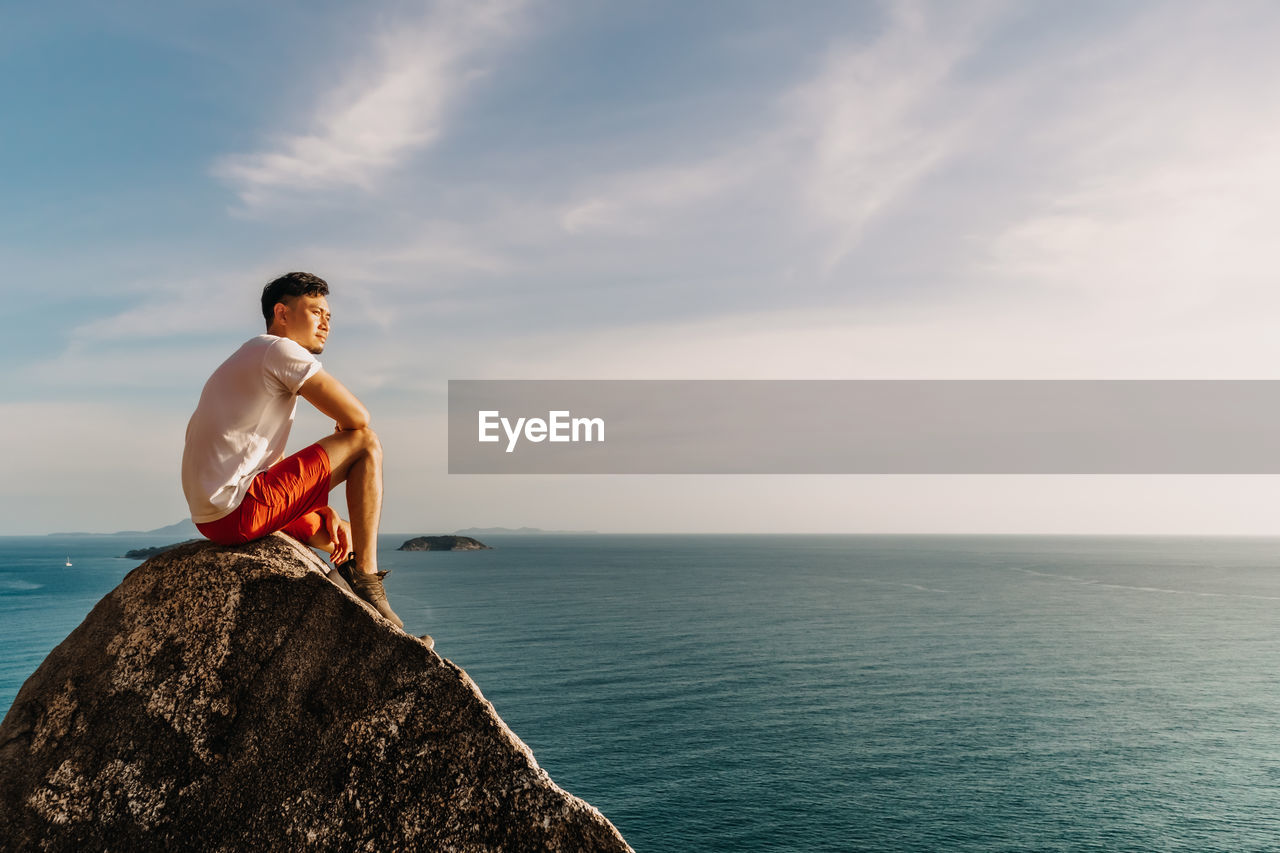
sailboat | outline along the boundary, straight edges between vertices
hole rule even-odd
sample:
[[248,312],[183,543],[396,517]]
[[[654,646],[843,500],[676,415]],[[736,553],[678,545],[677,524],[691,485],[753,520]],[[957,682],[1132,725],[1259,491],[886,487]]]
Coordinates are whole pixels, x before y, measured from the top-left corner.
[[65,563],[66,568],[67,567],[71,567],[72,563],[69,556],[67,556]]

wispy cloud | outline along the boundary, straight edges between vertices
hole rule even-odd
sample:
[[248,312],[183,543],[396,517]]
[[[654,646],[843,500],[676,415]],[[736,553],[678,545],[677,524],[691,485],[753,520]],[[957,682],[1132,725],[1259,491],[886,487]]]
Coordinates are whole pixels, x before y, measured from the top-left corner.
[[846,45],[832,51],[819,75],[795,91],[791,103],[794,131],[798,134],[806,173],[800,183],[809,212],[829,233],[824,266],[830,269],[857,247],[867,226],[878,216],[907,199],[913,188],[966,144],[975,116],[974,95],[954,80],[955,67],[981,46],[987,25],[997,18],[990,4],[957,8],[913,2],[890,3],[886,29],[870,43]]
[[607,234],[634,236],[735,221],[743,223],[726,244],[702,244],[704,257],[719,252],[771,255],[767,263],[754,268],[774,274],[799,268],[827,274],[857,250],[868,226],[897,207],[910,205],[921,185],[983,139],[973,132],[982,122],[982,112],[1007,94],[1004,89],[984,91],[958,80],[958,68],[985,44],[1002,15],[998,4],[969,4],[963,8],[905,0],[885,4],[882,27],[875,32],[838,36],[812,74],[761,105],[760,120],[752,129],[728,128],[721,139],[697,139],[698,159],[679,159],[679,147],[652,152],[664,161],[580,180],[578,189],[557,216],[564,232],[576,238]]
[[258,207],[285,194],[342,187],[374,188],[379,179],[440,137],[447,109],[469,82],[484,72],[491,51],[513,36],[524,0],[440,0],[418,22],[389,27],[377,37],[369,55],[348,68],[340,85],[320,97],[320,103],[304,130],[284,132],[262,151],[225,157],[216,163],[213,171],[233,186],[246,207]]
[[1280,109],[1256,95],[1257,80],[1274,78],[1280,66],[1264,34],[1277,23],[1274,11],[1262,4],[1247,18],[1218,7],[1192,5],[1176,15],[1162,5],[1095,40],[1085,60],[1064,58],[1034,75],[1021,114],[1025,128],[1007,143],[1008,154],[1019,156],[1024,186],[995,188],[1004,198],[1022,197],[1018,211],[992,232],[986,246],[985,275],[1036,287],[1062,301],[1073,299],[1125,315],[1131,323],[1150,324],[1153,318],[1191,311],[1204,323],[1206,307],[1227,299],[1257,308],[1276,304],[1264,281],[1272,277],[1271,225],[1280,202]]
[[699,162],[664,167],[642,168],[636,171],[608,177],[569,204],[560,217],[561,226],[568,233],[578,235],[600,230],[636,233],[665,223],[673,210],[686,210],[698,204],[715,199],[726,191],[756,176],[760,164],[761,146],[756,144]]

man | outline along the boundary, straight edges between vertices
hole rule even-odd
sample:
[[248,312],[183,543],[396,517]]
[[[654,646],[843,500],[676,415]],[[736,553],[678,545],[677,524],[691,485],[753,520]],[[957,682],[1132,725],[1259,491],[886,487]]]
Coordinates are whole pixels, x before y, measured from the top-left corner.
[[[309,545],[329,552],[335,567],[355,592],[401,629],[404,624],[389,606],[377,564],[377,538],[382,496],[382,451],[365,406],[315,359],[323,351],[330,329],[327,282],[309,273],[293,272],[268,283],[260,299],[268,333],[250,339],[211,375],[188,425],[182,464],[182,483],[193,521],[204,536],[221,544],[239,544],[281,530]],[[335,432],[289,457],[283,456],[299,395],[337,423]],[[344,481],[351,521],[342,520],[328,504],[328,491]]]

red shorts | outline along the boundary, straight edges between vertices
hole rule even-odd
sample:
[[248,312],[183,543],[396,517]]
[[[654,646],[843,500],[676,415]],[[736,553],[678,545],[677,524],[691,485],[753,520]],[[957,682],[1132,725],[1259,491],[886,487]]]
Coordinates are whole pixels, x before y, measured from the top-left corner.
[[255,476],[240,505],[228,515],[210,522],[197,524],[197,529],[207,538],[219,544],[228,545],[241,544],[281,530],[302,541],[310,540],[324,525],[318,510],[328,506],[331,468],[327,452],[318,444],[313,444],[284,459]]

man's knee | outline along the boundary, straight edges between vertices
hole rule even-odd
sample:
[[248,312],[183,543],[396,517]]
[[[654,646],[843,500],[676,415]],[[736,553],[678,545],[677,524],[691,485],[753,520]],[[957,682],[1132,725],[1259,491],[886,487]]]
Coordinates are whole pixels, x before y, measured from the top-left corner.
[[322,439],[318,442],[326,451],[329,457],[331,476],[331,488],[341,481],[346,479],[350,466],[367,461],[380,470],[382,462],[382,447],[377,435],[372,429],[366,427],[359,429],[339,431]]
[[365,458],[380,466],[382,459],[382,448],[379,438],[372,428],[365,427],[356,430],[344,431],[340,434],[350,443],[352,459]]
[[360,448],[366,453],[381,460],[382,449],[379,438],[372,428],[367,427],[351,431],[357,435]]

